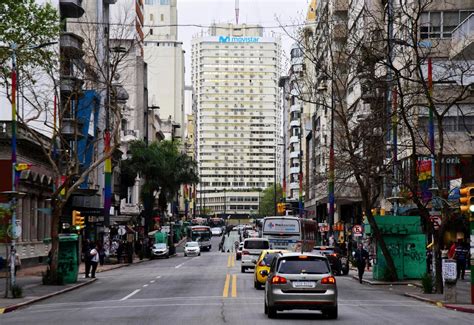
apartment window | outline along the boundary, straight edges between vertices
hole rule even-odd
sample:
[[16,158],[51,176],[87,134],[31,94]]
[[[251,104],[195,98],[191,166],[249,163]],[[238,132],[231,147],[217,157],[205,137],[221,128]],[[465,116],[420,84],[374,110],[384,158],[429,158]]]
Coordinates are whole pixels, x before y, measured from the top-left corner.
[[153,35],[153,29],[150,29],[150,35]]
[[160,5],[169,5],[170,4],[169,0],[160,0]]
[[437,38],[451,38],[451,34],[454,29],[465,19],[474,11],[432,11],[428,12],[422,12],[420,20],[420,39]]

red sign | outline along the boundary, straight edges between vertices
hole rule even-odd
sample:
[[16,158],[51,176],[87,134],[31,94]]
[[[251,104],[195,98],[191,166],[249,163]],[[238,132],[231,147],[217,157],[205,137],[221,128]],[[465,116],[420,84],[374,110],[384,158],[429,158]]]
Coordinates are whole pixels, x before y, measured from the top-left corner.
[[352,229],[353,234],[362,234],[363,232],[363,227],[360,225],[354,225]]

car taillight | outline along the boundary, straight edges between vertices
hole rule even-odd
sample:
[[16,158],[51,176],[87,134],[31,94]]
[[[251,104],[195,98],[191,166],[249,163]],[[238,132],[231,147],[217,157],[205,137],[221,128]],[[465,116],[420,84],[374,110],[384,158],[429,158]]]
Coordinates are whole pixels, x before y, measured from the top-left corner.
[[274,276],[271,281],[272,284],[286,284],[287,282],[286,278],[279,276]]
[[336,280],[334,276],[328,276],[330,277],[326,277],[321,280],[321,284],[335,284],[336,282]]
[[249,255],[249,252],[244,250],[242,251],[242,255]]
[[335,253],[329,255],[336,257],[337,257],[337,254]]

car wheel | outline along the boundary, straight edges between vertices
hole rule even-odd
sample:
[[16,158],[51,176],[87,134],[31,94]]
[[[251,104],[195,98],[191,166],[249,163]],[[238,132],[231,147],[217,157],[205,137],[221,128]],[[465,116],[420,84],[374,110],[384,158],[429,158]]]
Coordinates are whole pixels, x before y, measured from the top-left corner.
[[167,259],[170,257],[168,253],[166,256]]
[[245,273],[246,269],[245,267],[241,267],[241,273]]
[[262,285],[256,280],[254,282],[254,288],[258,290],[261,290],[262,289]]
[[264,305],[264,314],[267,315],[268,313],[268,306],[265,300]]
[[201,253],[199,253],[198,256],[201,256]]
[[328,319],[337,319],[338,317],[338,307],[336,306],[334,307],[333,307],[324,312]]
[[275,307],[273,307],[267,306],[268,312],[268,318],[272,319],[277,318],[277,311]]

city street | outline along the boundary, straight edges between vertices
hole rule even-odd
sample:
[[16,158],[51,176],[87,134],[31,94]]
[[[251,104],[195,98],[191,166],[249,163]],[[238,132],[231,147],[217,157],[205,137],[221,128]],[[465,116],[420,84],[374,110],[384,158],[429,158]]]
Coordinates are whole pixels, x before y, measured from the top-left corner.
[[[333,322],[326,320],[317,312],[282,312],[276,320],[269,320],[263,312],[263,291],[258,291],[253,288],[253,274],[249,272],[245,274],[240,273],[239,261],[235,261],[233,254],[217,252],[219,238],[213,237],[213,251],[203,253],[198,257],[184,257],[180,249],[177,257],[168,259],[155,260],[99,274],[96,282],[90,285],[8,314],[0,315],[0,324],[89,324],[93,323],[108,324],[262,324],[280,323],[309,324],[316,320],[320,323]],[[381,288],[358,284],[355,280],[348,276],[337,278],[339,289],[339,316],[338,323],[349,324],[441,324],[451,323],[458,324],[472,324],[472,314],[460,313],[413,300],[394,292],[390,292]]]

